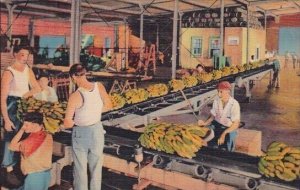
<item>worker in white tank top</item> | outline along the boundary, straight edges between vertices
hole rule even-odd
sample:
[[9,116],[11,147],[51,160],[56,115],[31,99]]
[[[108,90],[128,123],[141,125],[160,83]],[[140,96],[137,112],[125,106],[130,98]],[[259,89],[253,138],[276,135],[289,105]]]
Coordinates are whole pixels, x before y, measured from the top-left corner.
[[[69,73],[72,81],[80,88],[70,95],[68,102],[64,123],[65,128],[73,128],[72,135],[72,152],[74,164],[74,170],[73,168],[74,178],[73,186],[74,190],[79,190],[94,189],[101,190],[102,169],[103,159],[104,135],[104,130],[101,121],[101,113],[112,109],[112,103],[104,87],[101,83],[93,83],[88,81],[86,77],[86,70],[81,64],[74,64],[70,69]],[[87,176],[87,166],[89,166],[90,178],[91,176],[90,187],[88,187]]]
[[12,166],[17,162],[14,158],[14,152],[10,151],[8,148],[11,140],[15,135],[21,126],[21,122],[19,118],[17,118],[17,101],[22,98],[28,98],[41,91],[41,89],[35,78],[34,74],[27,64],[28,57],[30,52],[30,47],[14,47],[14,55],[15,59],[13,64],[6,69],[3,73],[1,81],[1,111],[4,121],[4,129],[5,127],[4,140],[5,142],[3,160],[1,166],[6,168],[8,173],[13,170]]

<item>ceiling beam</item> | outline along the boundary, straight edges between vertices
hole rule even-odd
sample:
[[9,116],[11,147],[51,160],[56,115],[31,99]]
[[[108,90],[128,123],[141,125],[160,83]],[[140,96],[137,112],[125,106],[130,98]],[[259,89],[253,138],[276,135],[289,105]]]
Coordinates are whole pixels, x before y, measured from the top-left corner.
[[300,5],[294,1],[292,1],[296,8],[300,9]]
[[[113,11],[114,7],[107,6],[96,4],[82,2],[81,5],[81,6],[93,8],[97,9],[101,9],[109,11]],[[123,13],[136,14],[140,14],[140,11],[124,10],[119,10],[115,12],[118,12]],[[149,15],[150,14],[144,13],[145,15]]]
[[41,5],[31,3],[25,4],[27,3],[21,3],[23,4],[18,4],[18,6],[31,8],[43,10],[48,11],[60,12],[67,13],[71,13],[71,10],[67,9],[65,9],[54,7],[49,6]]
[[245,5],[249,5],[250,3],[246,0],[234,0],[235,2]]
[[202,4],[196,3],[195,1],[185,0],[180,0],[180,2],[190,5],[195,6],[201,8],[208,8]]
[[277,17],[279,16],[275,14],[270,11],[264,9],[258,6],[255,6],[257,11],[260,11],[264,13],[268,16],[269,15],[270,16]]
[[[42,16],[51,17],[51,18],[58,17],[54,14],[46,13],[42,12],[30,11],[23,10],[22,13],[23,14],[37,16]],[[15,13],[19,13],[20,11],[21,10],[14,9],[13,12]],[[3,9],[0,10],[3,11],[1,10],[5,11],[9,11],[5,8]]]

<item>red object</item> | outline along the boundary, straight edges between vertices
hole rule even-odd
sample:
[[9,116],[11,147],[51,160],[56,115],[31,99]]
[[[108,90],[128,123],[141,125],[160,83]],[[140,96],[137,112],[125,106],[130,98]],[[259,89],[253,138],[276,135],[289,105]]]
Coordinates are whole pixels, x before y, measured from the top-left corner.
[[231,88],[231,86],[229,82],[227,81],[223,81],[219,83],[217,87],[218,90],[230,90]]
[[26,138],[26,139],[22,141],[21,146],[21,153],[26,157],[28,157],[37,150],[44,141],[47,135],[45,131],[38,131],[40,132],[32,133]]

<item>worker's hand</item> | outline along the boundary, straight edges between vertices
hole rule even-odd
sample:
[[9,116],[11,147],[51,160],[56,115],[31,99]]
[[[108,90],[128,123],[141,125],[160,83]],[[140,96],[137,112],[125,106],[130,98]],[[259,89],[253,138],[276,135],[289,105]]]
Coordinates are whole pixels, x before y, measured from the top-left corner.
[[26,93],[21,97],[25,99],[26,99],[32,96],[31,93],[32,92],[28,92]]
[[218,140],[218,145],[220,145],[224,144],[226,133],[223,132]]
[[203,120],[199,120],[198,123],[199,126],[206,126],[206,124]]
[[15,128],[15,127],[11,120],[9,118],[8,120],[3,122],[5,123],[4,127],[7,132],[10,132],[14,130]]

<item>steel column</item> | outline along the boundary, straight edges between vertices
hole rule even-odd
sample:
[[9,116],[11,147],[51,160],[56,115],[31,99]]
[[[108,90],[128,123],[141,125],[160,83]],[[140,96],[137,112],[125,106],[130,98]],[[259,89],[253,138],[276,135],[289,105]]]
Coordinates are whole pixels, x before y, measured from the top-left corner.
[[[140,19],[140,52],[144,51],[143,50],[144,45],[143,42],[143,33],[144,17],[144,8],[142,4],[139,4],[141,10]],[[139,55],[141,56],[141,54]],[[139,58],[141,59],[141,57]]]
[[28,39],[30,43],[30,46],[33,47],[34,47],[34,19],[32,18],[31,17],[29,21],[28,32]]
[[220,51],[219,55],[220,57],[224,55],[223,51],[224,53],[224,0],[221,0],[221,16],[220,14],[221,21],[220,26],[221,24],[220,29]]
[[6,3],[6,6],[8,10],[7,25],[7,29],[6,33],[9,39],[7,43],[7,47],[8,51],[9,49],[12,54],[13,48],[11,48],[13,44],[12,43],[12,31],[13,25],[12,27],[13,19],[13,13],[14,9],[18,6],[14,5],[10,5],[9,3]]
[[247,5],[247,33],[246,48],[246,64],[249,65],[249,21],[250,13],[249,9],[250,5],[248,3]]
[[173,34],[172,51],[172,78],[173,80],[176,76],[176,67],[177,59],[176,61],[177,53],[177,40],[178,24],[178,0],[175,0],[174,7],[173,24]]

